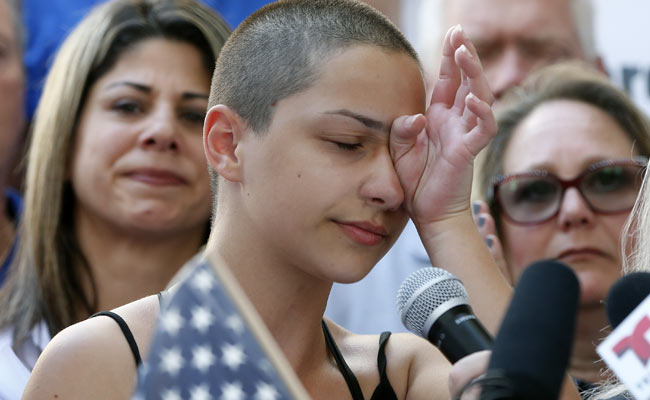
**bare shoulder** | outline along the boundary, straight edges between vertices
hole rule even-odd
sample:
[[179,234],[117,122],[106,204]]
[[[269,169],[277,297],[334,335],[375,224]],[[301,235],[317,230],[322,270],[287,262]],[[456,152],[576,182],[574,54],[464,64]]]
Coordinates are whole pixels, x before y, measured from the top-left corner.
[[386,353],[388,361],[400,366],[399,370],[394,372],[401,374],[400,379],[407,383],[408,390],[405,398],[412,399],[443,399],[448,400],[450,397],[448,385],[448,378],[451,364],[436,347],[424,339],[411,333],[396,333],[391,336],[390,342],[387,346]]
[[[94,398],[129,399],[136,381],[136,364],[134,356],[119,326],[111,317],[98,316],[80,322],[63,330],[55,336],[38,359],[24,393],[23,399],[63,398],[70,399]],[[150,296],[112,310],[123,318],[131,331],[143,357],[148,351],[159,309],[157,296]]]
[[[395,333],[390,335],[385,345],[386,367],[386,375],[399,399],[449,399],[448,378],[451,365],[434,346],[425,340],[410,333]],[[380,335],[359,335],[350,332],[328,320],[328,325],[340,350],[351,369],[357,377],[366,397],[369,398],[379,382],[378,361]]]

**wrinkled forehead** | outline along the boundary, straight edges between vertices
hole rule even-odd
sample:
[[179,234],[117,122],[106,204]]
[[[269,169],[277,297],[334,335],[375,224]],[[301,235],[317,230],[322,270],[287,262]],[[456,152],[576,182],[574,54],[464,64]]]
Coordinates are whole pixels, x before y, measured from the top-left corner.
[[545,169],[565,178],[575,176],[592,163],[609,159],[627,159],[634,155],[634,145],[628,134],[607,113],[592,105],[580,101],[560,99],[546,102],[538,106],[514,128],[513,135],[504,151],[503,164],[505,174],[535,169]]
[[492,37],[519,38],[531,39],[540,36],[566,41],[573,41],[578,42],[578,37],[576,23],[569,0],[443,0],[445,5],[444,10],[444,18],[446,26],[461,24],[472,40],[485,40]]

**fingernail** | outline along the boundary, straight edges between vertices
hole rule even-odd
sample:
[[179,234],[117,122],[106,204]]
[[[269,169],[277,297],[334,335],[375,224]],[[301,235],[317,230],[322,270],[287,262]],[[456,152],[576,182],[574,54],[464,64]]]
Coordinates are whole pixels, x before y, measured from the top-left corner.
[[470,52],[467,47],[463,44],[459,47],[460,51],[464,52],[467,56],[471,58],[472,56]]
[[486,218],[483,216],[479,216],[478,221],[478,227],[483,227],[485,224]]
[[485,239],[486,245],[487,243],[488,248],[491,248],[493,244],[493,239],[490,237],[489,237]]
[[472,204],[472,210],[473,214],[478,214],[480,210],[480,204],[479,204],[475,202],[473,203]]
[[463,32],[463,29],[461,24],[457,24],[456,27],[456,31],[461,32]]
[[420,114],[416,114],[418,115],[414,115],[408,118],[407,123],[407,124],[409,128],[413,126],[417,120]]

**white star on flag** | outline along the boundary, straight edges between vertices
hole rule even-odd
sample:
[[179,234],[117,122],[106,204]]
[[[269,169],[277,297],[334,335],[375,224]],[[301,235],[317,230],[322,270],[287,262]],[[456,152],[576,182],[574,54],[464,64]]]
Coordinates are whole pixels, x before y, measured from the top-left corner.
[[225,322],[225,326],[226,326],[231,329],[234,333],[238,334],[242,334],[244,332],[244,328],[245,328],[243,320],[236,314],[232,314],[226,318]]
[[210,395],[209,388],[207,384],[200,384],[202,385],[194,386],[191,390],[191,400],[212,400],[212,396]]
[[261,382],[256,386],[255,400],[276,400],[279,396],[279,394],[275,388],[275,387],[265,382]]
[[205,293],[210,291],[214,287],[216,283],[212,275],[209,271],[198,271],[192,279],[192,286],[196,289],[200,291]]
[[221,400],[241,400],[245,398],[245,394],[242,388],[242,385],[238,382],[234,382],[232,383],[227,383],[222,386],[222,391]]
[[175,347],[163,351],[161,357],[161,369],[174,376],[178,373],[184,364],[184,360],[182,356],[179,348]]
[[175,336],[182,327],[184,322],[182,317],[177,309],[170,309],[164,313],[161,317],[160,322],[162,329],[166,331],[170,336]]
[[149,353],[149,359],[139,368],[136,393],[132,400],[289,400],[293,399],[286,386],[269,360],[264,349],[251,331],[245,318],[240,314],[212,268],[204,259],[201,264],[190,270],[189,275],[184,279],[161,305],[160,317]]
[[193,348],[193,355],[192,364],[195,368],[204,373],[213,365],[216,358],[211,349],[210,345],[203,345],[201,346],[197,346]]
[[206,332],[212,324],[214,320],[213,316],[209,309],[205,307],[195,307],[192,312],[192,326],[198,330],[202,335]]
[[233,345],[226,343],[222,349],[223,354],[222,358],[222,362],[232,370],[236,370],[245,362],[246,356],[241,346],[237,345]]
[[168,389],[164,391],[163,391],[161,395],[161,399],[164,400],[182,400],[182,399],[177,389]]

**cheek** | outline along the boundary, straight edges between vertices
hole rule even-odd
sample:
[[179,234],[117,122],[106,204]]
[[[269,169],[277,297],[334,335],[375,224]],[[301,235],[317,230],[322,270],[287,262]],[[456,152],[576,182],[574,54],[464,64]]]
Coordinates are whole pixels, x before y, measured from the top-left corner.
[[[626,213],[621,215],[617,215],[601,216],[602,221],[602,225],[609,240],[613,245],[616,249],[620,249],[621,236],[623,233],[623,229],[628,219],[629,213]],[[620,250],[615,253],[620,255]]]
[[85,123],[81,122],[75,136],[73,154],[68,169],[70,178],[77,193],[82,192],[89,192],[89,195],[104,193],[109,189],[112,181],[115,177],[116,162],[132,147],[132,142],[123,130],[111,129],[102,129],[102,125],[95,123]]
[[91,113],[80,120],[78,129],[75,134],[74,157],[76,163],[87,167],[92,166],[106,168],[112,165],[115,160],[133,146],[134,139],[131,134],[128,126],[121,126],[105,119],[95,114]]
[[198,170],[202,172],[205,171],[205,174],[208,174],[208,164],[206,159],[201,136],[196,136],[191,138],[187,142],[187,148],[188,146],[187,154],[192,163],[196,166]]
[[512,276],[517,280],[523,271],[523,269],[533,262],[548,257],[547,253],[548,247],[552,234],[551,229],[544,224],[531,227],[517,226],[504,221],[502,225],[502,242],[505,258]]

